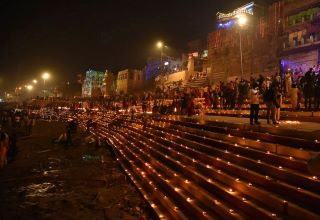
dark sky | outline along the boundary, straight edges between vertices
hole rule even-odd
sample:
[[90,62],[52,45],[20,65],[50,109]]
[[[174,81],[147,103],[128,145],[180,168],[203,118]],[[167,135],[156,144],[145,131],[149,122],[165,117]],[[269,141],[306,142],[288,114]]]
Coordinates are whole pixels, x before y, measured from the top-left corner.
[[0,95],[5,91],[12,90],[15,86],[37,77],[44,71],[49,71],[54,77],[51,82],[76,79],[76,74],[85,72],[88,68],[100,70],[108,69],[115,72],[125,68],[142,68],[145,64],[147,57],[156,53],[155,42],[159,40],[165,41],[170,47],[173,54],[178,54],[186,49],[187,41],[205,36],[215,28],[215,15],[217,11],[228,11],[250,1],[241,0],[122,0],[20,0],[0,0]]

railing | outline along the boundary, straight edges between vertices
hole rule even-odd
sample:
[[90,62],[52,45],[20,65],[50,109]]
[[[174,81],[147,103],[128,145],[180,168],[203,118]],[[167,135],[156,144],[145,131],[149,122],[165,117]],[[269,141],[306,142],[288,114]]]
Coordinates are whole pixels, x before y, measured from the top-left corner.
[[297,1],[292,1],[288,3],[285,3],[285,7],[284,8],[285,14],[289,14],[293,12],[300,10],[298,9],[306,8],[308,6],[314,5],[318,3],[320,4],[320,0],[295,0]]
[[316,36],[312,39],[311,38],[307,38],[304,40],[297,41],[295,45],[291,43],[291,44],[288,42],[286,42],[283,49],[285,50],[289,50],[299,48],[306,47],[308,46],[320,44],[320,36],[318,35]]

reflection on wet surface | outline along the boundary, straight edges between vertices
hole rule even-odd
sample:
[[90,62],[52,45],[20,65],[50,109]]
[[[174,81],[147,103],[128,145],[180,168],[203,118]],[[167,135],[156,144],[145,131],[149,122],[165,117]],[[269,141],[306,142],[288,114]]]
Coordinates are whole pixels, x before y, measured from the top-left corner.
[[[145,206],[144,201],[137,192],[135,188],[127,180],[110,154],[105,148],[98,148],[90,146],[84,144],[70,147],[67,149],[60,145],[51,145],[50,141],[53,136],[58,135],[61,129],[54,128],[50,131],[40,126],[39,135],[35,138],[31,138],[18,142],[20,145],[20,151],[15,161],[7,166],[5,170],[0,170],[0,220],[30,220],[45,219],[56,220],[73,219],[78,220],[97,219],[140,219],[145,212]],[[50,133],[49,138],[42,133],[47,131]],[[42,125],[47,129],[47,125]]]
[[17,190],[20,194],[23,193],[25,197],[36,197],[34,196],[40,197],[44,197],[51,196],[51,194],[56,192],[56,185],[52,183],[46,182],[45,183],[39,184],[29,184],[31,185],[21,187]]

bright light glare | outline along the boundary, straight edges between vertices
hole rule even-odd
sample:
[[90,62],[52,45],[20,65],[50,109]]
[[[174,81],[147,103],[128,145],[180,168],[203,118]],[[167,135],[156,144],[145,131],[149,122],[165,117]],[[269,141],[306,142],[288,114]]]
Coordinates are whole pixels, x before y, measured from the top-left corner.
[[33,86],[31,85],[27,85],[26,87],[30,92],[33,88]]
[[239,17],[238,20],[238,24],[241,26],[243,26],[247,24],[247,18],[243,16],[241,17]]
[[50,76],[50,74],[48,73],[44,73],[42,76],[43,79],[45,80],[49,78]]
[[163,44],[160,40],[157,44],[158,49],[159,48],[162,48],[163,46]]
[[37,84],[38,81],[35,79],[32,81],[34,84]]

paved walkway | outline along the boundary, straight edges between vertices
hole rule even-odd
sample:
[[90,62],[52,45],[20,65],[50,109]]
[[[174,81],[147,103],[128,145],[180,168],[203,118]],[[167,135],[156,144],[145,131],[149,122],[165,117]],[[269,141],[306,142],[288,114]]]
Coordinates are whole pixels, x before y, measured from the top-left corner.
[[[266,127],[275,127],[280,128],[297,130],[311,132],[320,132],[320,123],[308,122],[293,121],[287,120],[282,120],[279,125],[267,124],[267,120],[265,119],[260,119],[261,125],[259,126]],[[246,124],[250,125],[250,122],[248,118],[238,117],[220,116],[216,116],[207,115],[203,116],[193,116],[196,118],[202,118],[206,121],[226,122],[227,123],[242,124],[240,125]]]
[[[282,109],[281,114],[282,119],[287,120],[295,120],[307,122],[315,122],[320,123],[320,111],[293,111],[283,110]],[[251,110],[245,109],[241,110],[211,110],[207,112],[207,115],[228,116],[237,117],[241,116],[245,117],[249,117],[250,111]],[[261,109],[259,113],[261,119],[262,118],[266,118],[266,111],[265,109]]]
[[320,124],[312,122],[305,122],[285,120],[280,121],[280,125],[267,124],[267,119],[260,119],[261,125],[257,125],[251,126],[248,118],[240,117],[219,116],[211,115],[206,115],[202,116],[196,116],[190,117],[198,120],[201,122],[215,122],[221,126],[226,123],[226,126],[231,124],[238,127],[242,129],[252,129],[256,131],[262,131],[276,134],[285,133],[290,135],[288,136],[317,141],[320,141]]

